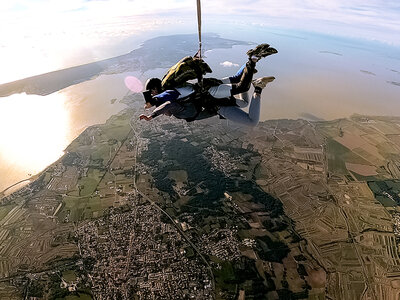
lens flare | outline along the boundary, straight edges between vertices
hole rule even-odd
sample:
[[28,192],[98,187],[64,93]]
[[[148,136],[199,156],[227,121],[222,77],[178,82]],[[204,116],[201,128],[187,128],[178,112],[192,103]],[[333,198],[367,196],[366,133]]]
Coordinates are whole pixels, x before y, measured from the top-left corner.
[[143,85],[141,81],[137,78],[133,76],[127,76],[124,81],[127,88],[133,92],[136,93],[141,92],[143,89]]

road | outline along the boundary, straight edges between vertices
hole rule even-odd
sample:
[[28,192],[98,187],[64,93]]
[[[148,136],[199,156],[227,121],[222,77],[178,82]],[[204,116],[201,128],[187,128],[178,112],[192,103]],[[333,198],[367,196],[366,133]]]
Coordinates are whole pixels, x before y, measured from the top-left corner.
[[209,271],[211,277],[212,291],[215,291],[215,279],[212,270],[212,268],[207,259],[202,255],[200,251],[183,231],[181,228],[169,214],[156,203],[145,194],[138,189],[136,183],[136,175],[137,167],[136,169],[137,161],[138,145],[139,137],[141,132],[136,132],[131,122],[132,131],[135,133],[136,143],[136,148],[134,158],[134,171],[133,182],[136,193],[140,195],[152,205],[170,219],[172,223],[177,229],[182,236],[190,245],[196,252],[200,257],[206,265]]
[[7,188],[0,192],[0,200],[4,197],[6,192],[10,189],[22,183],[29,181],[33,181],[36,180],[31,178],[33,177],[19,181],[18,182],[11,185],[7,187]]
[[368,275],[368,270],[365,264],[355,239],[355,235],[351,230],[349,223],[349,218],[342,206],[341,206],[339,201],[335,194],[331,189],[328,183],[325,186],[329,193],[329,194],[333,196],[335,203],[339,209],[340,214],[342,215],[343,219],[345,222],[347,232],[350,239],[352,243],[358,258],[358,260],[361,266],[363,276],[365,281],[364,280],[365,287],[360,297],[360,299],[366,299],[364,298],[368,296],[368,292],[369,290],[373,297],[373,299],[377,299],[375,296],[375,291],[373,288],[373,284],[370,279]]

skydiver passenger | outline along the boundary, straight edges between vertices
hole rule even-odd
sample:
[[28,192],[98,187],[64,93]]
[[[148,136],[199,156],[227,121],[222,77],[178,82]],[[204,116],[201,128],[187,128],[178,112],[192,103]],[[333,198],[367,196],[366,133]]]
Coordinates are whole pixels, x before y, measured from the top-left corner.
[[[162,114],[189,121],[200,120],[217,115],[228,120],[248,126],[255,126],[259,123],[261,92],[264,87],[275,79],[274,77],[264,77],[253,80],[253,74],[256,72],[255,67],[257,61],[264,57],[277,53],[277,50],[271,47],[267,44],[262,44],[248,51],[249,61],[241,67],[237,73],[233,76],[224,78],[216,85],[210,87],[205,92],[199,92],[194,85],[189,84],[162,92],[161,80],[157,78],[152,78],[148,80],[146,84],[145,101],[145,110],[155,106],[157,108],[149,115],[140,114],[140,120],[150,120]],[[248,92],[252,82],[255,90],[250,102]],[[240,109],[247,106],[250,103],[249,114]]]

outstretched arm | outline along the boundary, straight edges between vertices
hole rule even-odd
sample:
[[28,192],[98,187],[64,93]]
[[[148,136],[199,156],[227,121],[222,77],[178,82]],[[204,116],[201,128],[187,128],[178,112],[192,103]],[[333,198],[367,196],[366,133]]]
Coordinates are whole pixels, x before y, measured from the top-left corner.
[[143,114],[139,116],[140,120],[144,120],[143,119],[148,121],[162,114],[169,116],[173,115],[182,111],[183,109],[182,105],[178,103],[168,101],[163,104],[157,107],[151,114],[147,116]]
[[149,121],[153,118],[150,116],[146,116],[148,115],[141,114],[139,117],[140,120],[144,120],[143,119],[147,121]]

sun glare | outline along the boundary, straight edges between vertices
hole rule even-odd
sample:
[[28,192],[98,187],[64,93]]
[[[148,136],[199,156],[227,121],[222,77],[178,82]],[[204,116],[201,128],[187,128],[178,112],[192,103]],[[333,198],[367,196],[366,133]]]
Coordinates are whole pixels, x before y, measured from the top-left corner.
[[63,149],[67,146],[68,118],[68,114],[64,107],[65,99],[62,94],[57,93],[45,97],[36,95],[16,94],[6,98],[0,98],[0,154],[15,166],[25,170],[27,174],[30,173],[34,174],[42,170],[44,166],[48,165],[59,158],[63,153]]

